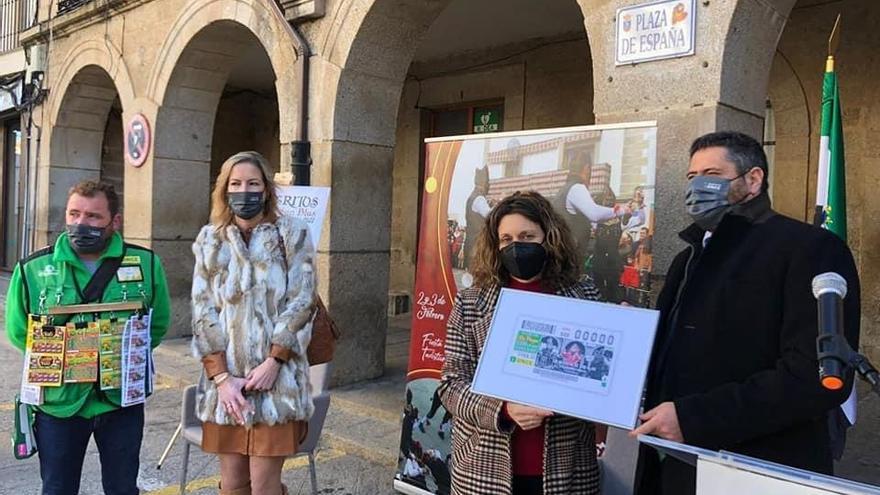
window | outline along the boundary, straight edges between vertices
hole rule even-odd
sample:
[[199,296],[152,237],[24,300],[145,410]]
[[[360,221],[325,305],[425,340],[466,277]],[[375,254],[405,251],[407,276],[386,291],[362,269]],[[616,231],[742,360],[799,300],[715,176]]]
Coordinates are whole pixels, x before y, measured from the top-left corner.
[[503,102],[485,105],[471,105],[446,109],[430,110],[430,117],[431,124],[427,137],[439,137],[503,131]]

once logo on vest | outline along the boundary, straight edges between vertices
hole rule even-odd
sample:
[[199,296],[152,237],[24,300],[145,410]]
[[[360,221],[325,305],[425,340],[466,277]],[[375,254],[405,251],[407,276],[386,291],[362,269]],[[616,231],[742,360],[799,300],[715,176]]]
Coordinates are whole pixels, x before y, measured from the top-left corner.
[[136,255],[130,255],[124,257],[121,264],[124,265],[140,265],[141,263],[141,257]]
[[51,277],[58,276],[60,273],[58,269],[53,265],[49,264],[42,268],[37,274],[40,277]]

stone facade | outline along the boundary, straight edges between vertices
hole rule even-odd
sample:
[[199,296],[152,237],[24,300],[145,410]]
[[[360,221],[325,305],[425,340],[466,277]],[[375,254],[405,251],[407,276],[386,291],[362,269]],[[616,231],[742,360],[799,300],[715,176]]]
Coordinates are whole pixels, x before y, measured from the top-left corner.
[[[761,137],[768,91],[778,120],[774,196],[783,212],[803,219],[812,194],[806,172],[805,108],[809,108],[815,137],[824,41],[832,9],[854,19],[840,57],[852,194],[850,238],[857,253],[865,290],[864,341],[875,360],[880,359],[874,286],[880,259],[868,248],[879,234],[868,193],[875,182],[869,134],[876,126],[873,52],[880,46],[875,31],[878,7],[854,0],[825,7],[795,7],[796,0],[697,1],[696,55],[628,66],[614,66],[615,12],[621,6],[642,3],[635,0],[577,0],[584,31],[562,34],[545,48],[532,39],[458,53],[455,67],[443,68],[449,61],[414,60],[420,41],[451,0],[341,0],[281,2],[288,12],[267,0],[123,0],[90,3],[73,12],[49,18],[49,0],[42,0],[40,26],[25,34],[25,44],[47,43],[51,35],[46,83],[50,97],[33,117],[44,132],[32,149],[41,167],[37,182],[40,243],[57,233],[66,189],[75,180],[100,173],[108,116],[117,98],[123,123],[142,112],[154,127],[154,144],[144,167],[125,166],[125,234],[131,241],[151,245],[165,258],[175,302],[174,333],[188,334],[188,297],[191,263],[190,242],[207,217],[212,166],[238,146],[250,145],[267,153],[281,172],[290,172],[289,144],[299,136],[300,77],[295,38],[288,21],[293,20],[310,45],[308,132],[313,157],[312,184],[333,187],[328,223],[319,247],[320,290],[343,332],[335,380],[342,383],[379,376],[384,368],[387,294],[411,291],[414,262],[420,139],[424,133],[421,109],[488,100],[504,101],[504,130],[651,120],[658,121],[657,266],[660,274],[681,246],[674,234],[687,223],[682,208],[688,143],[700,134],[717,129],[736,129]],[[264,96],[229,96],[230,74],[248,74],[239,67],[256,46],[262,51],[272,74],[274,102],[252,109]],[[802,103],[775,51],[789,57],[805,83],[807,102]],[[236,125],[253,120],[237,134]],[[811,140],[813,164],[817,141]]]

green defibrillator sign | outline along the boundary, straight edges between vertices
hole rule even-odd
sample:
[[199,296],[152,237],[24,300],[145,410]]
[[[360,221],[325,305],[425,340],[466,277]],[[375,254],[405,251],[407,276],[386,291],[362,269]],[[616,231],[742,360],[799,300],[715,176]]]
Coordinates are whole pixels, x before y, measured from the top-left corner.
[[501,114],[498,109],[475,109],[473,115],[473,134],[482,133],[497,132],[501,130]]

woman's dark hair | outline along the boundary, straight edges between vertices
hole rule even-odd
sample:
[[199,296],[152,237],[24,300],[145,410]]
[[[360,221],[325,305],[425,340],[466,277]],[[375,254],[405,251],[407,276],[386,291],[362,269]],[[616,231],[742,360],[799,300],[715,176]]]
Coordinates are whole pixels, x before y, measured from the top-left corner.
[[582,355],[586,353],[586,349],[584,345],[580,342],[576,341],[572,341],[564,347],[566,351],[571,351],[571,346],[575,346],[579,347],[580,350]]
[[500,259],[498,230],[501,219],[510,214],[519,214],[540,226],[545,235],[543,245],[547,253],[547,260],[541,274],[541,280],[549,287],[554,289],[576,283],[579,277],[579,270],[573,237],[568,226],[544,196],[534,191],[515,193],[501,200],[491,211],[481,231],[474,249],[474,256],[471,268],[476,286],[483,287],[494,285],[504,285],[509,282],[510,276]]

